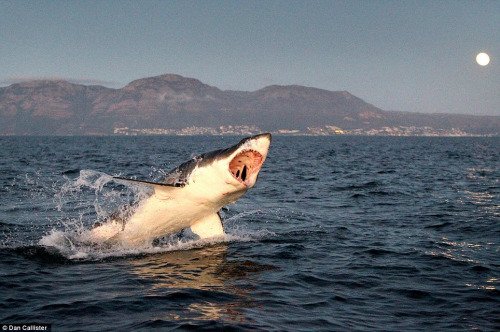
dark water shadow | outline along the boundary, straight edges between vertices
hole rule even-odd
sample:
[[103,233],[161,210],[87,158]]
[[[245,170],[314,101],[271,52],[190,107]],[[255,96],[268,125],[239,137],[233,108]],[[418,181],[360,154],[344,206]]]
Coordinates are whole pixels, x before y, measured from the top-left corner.
[[227,253],[228,244],[223,243],[201,248],[156,254],[143,257],[130,259],[131,273],[141,279],[149,281],[148,297],[164,297],[170,301],[178,301],[187,304],[184,311],[178,311],[176,315],[168,314],[169,319],[176,319],[180,320],[189,319],[245,323],[247,319],[244,314],[244,309],[252,307],[256,305],[252,297],[250,284],[262,272],[276,269],[272,266],[261,264],[247,260],[230,260]]

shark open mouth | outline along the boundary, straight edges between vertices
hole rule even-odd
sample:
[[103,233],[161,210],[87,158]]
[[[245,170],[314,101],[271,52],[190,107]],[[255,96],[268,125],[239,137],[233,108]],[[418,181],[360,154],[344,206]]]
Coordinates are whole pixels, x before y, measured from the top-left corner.
[[263,161],[263,156],[258,152],[254,150],[244,150],[236,155],[229,164],[229,170],[236,179],[241,182],[245,184],[245,182],[252,174],[257,173],[260,169],[262,165]]

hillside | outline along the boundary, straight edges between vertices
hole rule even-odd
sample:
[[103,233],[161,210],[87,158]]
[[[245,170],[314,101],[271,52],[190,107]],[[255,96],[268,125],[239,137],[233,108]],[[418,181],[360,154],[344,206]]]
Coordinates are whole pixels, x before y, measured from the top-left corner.
[[213,127],[232,125],[253,125],[267,131],[282,129],[295,129],[304,130],[309,127],[332,125],[346,129],[370,129],[388,126],[427,126],[439,129],[457,128],[471,133],[488,134],[500,134],[500,116],[478,116],[447,114],[427,114],[384,111],[345,91],[331,91],[295,85],[287,86],[269,86],[253,92],[237,91],[224,91],[194,79],[171,74],[136,80],[119,89],[112,89],[101,86],[86,86],[58,80],[43,80],[24,82],[0,88],[0,135],[101,135],[112,134],[117,127],[138,128],[167,128],[176,129],[190,126]]

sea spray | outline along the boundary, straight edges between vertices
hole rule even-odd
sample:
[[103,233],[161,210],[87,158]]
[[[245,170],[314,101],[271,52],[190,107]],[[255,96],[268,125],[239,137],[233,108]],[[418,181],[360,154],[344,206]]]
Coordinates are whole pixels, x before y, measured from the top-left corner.
[[259,219],[265,219],[265,213],[260,210],[252,210],[239,213],[227,213],[227,218],[224,223],[228,233],[224,236],[219,238],[200,240],[187,235],[177,234],[166,236],[146,245],[129,247],[121,245],[110,245],[106,243],[97,243],[91,238],[90,230],[96,222],[105,222],[109,217],[126,219],[132,209],[136,208],[152,192],[149,187],[132,183],[116,183],[112,176],[105,173],[92,170],[82,170],[77,178],[71,179],[65,176],[65,182],[54,195],[54,202],[57,210],[61,215],[55,227],[39,240],[38,245],[55,248],[65,257],[72,260],[97,260],[112,257],[157,253],[180,250],[187,250],[220,243],[253,241],[272,236],[275,234],[266,230],[251,230],[235,222],[253,215]]

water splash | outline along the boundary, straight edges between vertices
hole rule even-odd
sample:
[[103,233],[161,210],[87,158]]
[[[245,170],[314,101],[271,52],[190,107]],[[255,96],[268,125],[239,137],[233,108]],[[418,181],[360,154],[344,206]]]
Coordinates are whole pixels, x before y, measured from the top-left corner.
[[219,243],[240,242],[254,241],[274,235],[274,233],[264,230],[253,231],[245,228],[240,225],[236,226],[235,221],[254,215],[260,218],[265,218],[261,210],[246,211],[229,217],[225,222],[227,234],[223,237],[202,240],[185,237],[176,234],[159,239],[152,244],[132,247],[95,242],[90,231],[96,222],[104,221],[110,217],[117,218],[129,216],[152,192],[149,187],[123,182],[115,182],[112,176],[105,173],[91,170],[82,170],[77,178],[73,179],[66,178],[66,181],[54,195],[54,201],[56,208],[63,216],[49,232],[39,240],[38,244],[42,246],[56,248],[59,253],[71,260],[98,260],[111,257],[158,253],[180,250],[186,250]]
[[189,250],[222,243],[258,241],[276,235],[270,231],[246,232],[240,231],[236,233],[228,233],[221,237],[206,239],[196,239],[179,237],[177,234],[165,237],[149,245],[135,246],[130,246],[116,245],[110,246],[103,244],[89,242],[90,235],[88,231],[76,232],[58,231],[54,230],[49,234],[43,237],[38,244],[42,246],[56,248],[58,253],[71,260],[88,261],[92,261],[120,257],[162,253],[183,250]]

